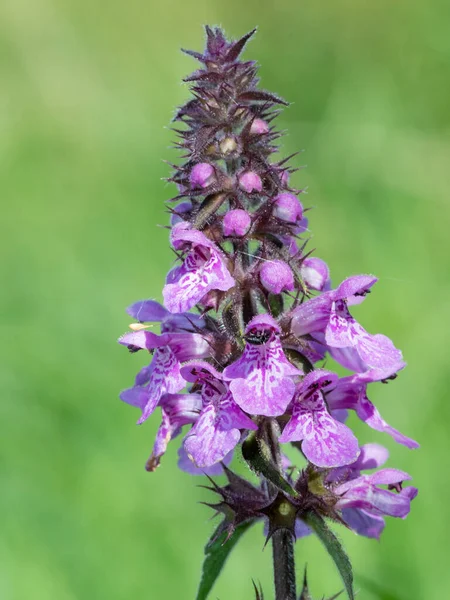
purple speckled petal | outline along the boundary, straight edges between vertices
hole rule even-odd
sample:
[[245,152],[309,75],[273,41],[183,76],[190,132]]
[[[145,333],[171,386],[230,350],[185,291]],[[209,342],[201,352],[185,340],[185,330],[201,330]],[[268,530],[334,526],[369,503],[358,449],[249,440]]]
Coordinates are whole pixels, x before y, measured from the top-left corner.
[[240,433],[238,429],[223,429],[221,425],[217,409],[212,403],[205,408],[194,426],[184,440],[184,447],[186,452],[197,467],[209,467],[222,460],[236,445],[239,441],[240,437]]
[[185,381],[181,376],[179,363],[174,354],[168,346],[156,348],[150,368],[150,381],[147,387],[147,402],[143,410],[143,414],[138,421],[138,424],[143,423],[153,412],[158,404],[161,396],[166,393],[178,393],[185,385]]
[[225,430],[229,430],[233,428],[257,430],[258,426],[241,410],[234,400],[230,390],[222,398],[219,405],[220,421],[220,426]]
[[163,292],[165,306],[172,313],[186,312],[202,300],[207,293],[212,290],[220,290],[225,291],[234,286],[235,282],[225,265],[224,255],[216,248],[195,246],[188,253],[182,265],[171,273],[170,282],[165,285]]
[[402,362],[402,352],[396,348],[393,343],[388,337],[381,334],[372,335],[368,333],[361,327],[363,333],[357,338],[356,348],[362,360],[370,367],[380,369],[388,369],[392,366]]
[[230,388],[237,404],[245,411],[250,414],[256,415],[277,416],[283,414],[292,398],[295,390],[295,384],[291,378],[302,374],[300,370],[293,366],[285,357],[278,335],[280,331],[279,325],[270,315],[262,314],[253,318],[246,327],[246,333],[247,341],[244,351],[240,358],[226,368],[223,373],[224,379],[231,380]]
[[151,456],[149,458],[146,463],[146,470],[152,472],[159,466],[161,458],[165,453],[172,436],[172,425],[169,417],[166,412],[162,408],[162,420],[157,432]]
[[202,401],[200,396],[196,394],[165,394],[160,400],[162,416],[162,421],[157,433],[152,453],[146,463],[146,470],[153,471],[159,466],[161,458],[165,453],[169,442],[177,435],[181,432],[182,426],[196,421],[201,410],[202,405]]
[[360,452],[357,439],[346,425],[335,420],[328,412],[320,388],[329,386],[333,384],[332,375],[325,371],[314,371],[305,377],[299,387],[299,392],[294,401],[292,416],[279,439],[283,443],[291,441],[303,441],[302,450],[307,458],[316,465],[322,467],[338,467],[353,463],[358,457]]
[[335,420],[330,416],[325,407],[321,409],[312,410],[304,408],[300,404],[296,404],[293,409],[292,418],[288,423],[279,439],[283,443],[290,441],[303,441],[302,450],[307,458],[314,464],[320,467],[339,467],[354,462],[358,456],[359,452],[358,442],[350,429],[345,425]]
[[230,388],[237,404],[248,413],[256,415],[277,416],[284,413],[293,396],[295,389],[295,385],[291,377],[302,374],[285,357],[279,340],[275,338],[266,344],[258,345],[247,344],[241,357],[234,363],[228,366],[224,371],[224,377],[231,380]]
[[384,519],[380,516],[370,514],[363,510],[355,508],[347,508],[342,510],[342,516],[344,520],[349,526],[350,528],[358,534],[369,538],[380,539],[381,534],[385,526]]
[[338,300],[332,305],[329,323],[326,327],[325,332],[325,339],[327,344],[332,347],[343,348],[350,346],[355,348],[362,360],[368,368],[387,369],[402,362],[402,355],[400,351],[396,349],[391,340],[382,334],[370,335],[351,315],[348,310],[346,303],[342,300]]

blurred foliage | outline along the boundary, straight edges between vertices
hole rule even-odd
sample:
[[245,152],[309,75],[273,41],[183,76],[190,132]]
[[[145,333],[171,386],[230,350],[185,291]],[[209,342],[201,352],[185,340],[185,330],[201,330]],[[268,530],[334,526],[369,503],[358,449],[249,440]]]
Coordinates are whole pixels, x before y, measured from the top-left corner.
[[[154,475],[143,470],[159,417],[139,428],[134,425],[137,414],[117,399],[118,391],[129,384],[145,357],[128,355],[114,340],[128,327],[124,307],[139,298],[159,297],[172,256],[168,247],[164,203],[175,191],[161,180],[170,169],[161,159],[176,160],[167,123],[188,92],[179,81],[196,66],[178,47],[203,48],[203,23],[222,24],[230,36],[239,36],[258,24],[259,32],[244,56],[260,61],[262,84],[293,102],[278,121],[288,132],[283,151],[307,150],[297,160],[309,167],[295,175],[294,183],[308,188],[313,247],[331,266],[334,283],[353,273],[375,272],[381,278],[370,298],[354,312],[370,332],[384,331],[402,348],[409,365],[395,382],[370,390],[385,419],[423,444],[414,453],[354,422],[361,440],[385,443],[391,451],[390,465],[409,471],[421,491],[407,520],[389,520],[380,543],[339,532],[353,562],[361,599],[431,600],[450,597],[450,572],[447,566],[449,530],[446,509],[450,483],[441,462],[449,452],[449,373],[446,345],[450,321],[449,223],[450,155],[450,4],[442,0],[356,1],[206,1],[2,0],[0,7],[0,153],[2,217],[0,223],[2,286],[0,293],[1,479],[0,598],[5,600],[164,599],[193,598],[198,584],[204,544],[213,529],[207,508],[196,503],[209,493],[194,486],[201,481],[177,471],[175,443]],[[271,588],[271,549],[263,550],[262,530],[257,527],[248,532],[230,560],[213,594],[222,600],[252,598],[252,578],[260,580],[268,595]],[[317,539],[297,543],[299,578],[307,561],[312,594],[321,598],[341,588],[338,576]]]

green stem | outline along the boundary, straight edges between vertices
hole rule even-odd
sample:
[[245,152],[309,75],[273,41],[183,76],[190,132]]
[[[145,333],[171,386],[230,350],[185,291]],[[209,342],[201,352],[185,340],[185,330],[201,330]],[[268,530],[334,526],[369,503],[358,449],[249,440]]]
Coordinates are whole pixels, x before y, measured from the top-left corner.
[[292,534],[285,530],[281,529],[274,532],[272,537],[273,553],[274,582],[275,586],[275,600],[296,600],[296,585],[295,570],[294,547],[294,540]]

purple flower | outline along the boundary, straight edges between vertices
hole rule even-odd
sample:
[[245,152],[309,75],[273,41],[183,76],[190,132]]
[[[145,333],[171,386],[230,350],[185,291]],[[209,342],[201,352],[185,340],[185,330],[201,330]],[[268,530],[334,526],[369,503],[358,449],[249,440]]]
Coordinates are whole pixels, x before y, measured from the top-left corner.
[[239,177],[239,185],[241,189],[248,193],[258,192],[262,192],[262,181],[260,177],[257,173],[250,171],[242,173]]
[[279,442],[302,441],[302,450],[308,460],[320,467],[336,467],[349,464],[355,461],[359,454],[358,442],[356,438],[348,427],[331,416],[324,401],[323,391],[337,383],[337,375],[326,370],[316,370],[306,375],[297,388],[293,402],[291,418],[285,427]]
[[240,209],[236,209],[228,212],[225,214],[223,222],[223,232],[226,237],[232,236],[241,237],[245,235],[248,231],[251,225],[251,218],[249,214],[245,211]]
[[[409,512],[410,501],[417,495],[417,489],[413,487],[402,489],[401,482],[411,478],[407,473],[393,469],[383,469],[371,475],[361,475],[361,471],[379,468],[386,462],[389,454],[386,449],[378,444],[367,444],[362,446],[360,455],[355,463],[336,469],[332,469],[327,476],[328,483],[335,486],[333,491],[336,495],[340,496],[335,506],[341,511],[343,519],[357,533],[366,537],[379,539],[385,525],[383,517],[387,515],[405,517]],[[388,485],[388,490],[378,488],[382,484]],[[400,494],[395,494],[389,489],[395,489]]]
[[300,370],[293,366],[285,357],[279,337],[281,329],[271,315],[263,314],[255,317],[249,322],[245,330],[246,338],[246,344],[243,354],[233,363],[225,368],[223,375],[225,379],[231,380],[230,388],[237,404],[245,411],[254,415],[277,416],[284,413],[293,396],[295,389],[293,377],[303,374]]
[[169,347],[174,354],[178,362],[182,362],[196,358],[204,358],[210,355],[210,347],[203,335],[189,332],[178,331],[166,333],[158,335],[146,330],[142,329],[138,331],[128,332],[119,338],[119,343],[128,347],[133,350],[144,349],[151,351],[165,346]]
[[[386,516],[391,516],[403,518],[409,514],[411,500],[417,496],[417,489],[413,487],[402,489],[401,482],[412,479],[410,475],[398,469],[386,468],[369,475],[363,475],[337,486],[334,491],[340,498],[335,507],[339,509],[357,508],[365,511],[372,515],[381,517]],[[388,490],[378,487],[382,485],[388,485]],[[394,488],[400,493],[393,493]]]
[[199,187],[204,188],[208,187],[215,179],[213,166],[208,163],[197,163],[193,168],[190,174],[190,183],[193,188]]
[[274,294],[279,294],[285,291],[291,291],[295,289],[294,276],[292,270],[287,263],[281,260],[275,260],[271,261],[264,261],[259,272],[261,283],[266,290]]
[[182,264],[174,268],[169,274],[163,292],[165,306],[171,313],[178,313],[187,311],[200,302],[207,293],[212,290],[220,290],[225,291],[233,287],[235,283],[226,266],[225,256],[212,241],[199,231],[190,229],[189,223],[177,223],[173,228],[171,237],[173,246],[177,250],[187,249],[187,254]]
[[165,394],[160,400],[160,404],[162,415],[162,421],[157,433],[152,453],[146,463],[146,471],[153,471],[159,466],[161,458],[165,453],[169,442],[180,433],[184,425],[194,423],[197,419],[202,407],[202,400],[200,395],[196,394]]
[[316,332],[324,332],[326,344],[332,348],[354,348],[366,368],[388,369],[402,360],[402,355],[389,338],[381,334],[371,335],[352,317],[348,309],[348,305],[357,304],[361,302],[377,279],[370,275],[360,275],[351,277],[343,281],[337,289],[323,293],[319,296],[307,301],[295,309],[292,314],[292,332],[299,336]]
[[210,351],[209,345],[200,334],[185,332],[165,333],[160,336],[145,330],[125,333],[118,342],[134,350],[145,349],[154,352],[151,364],[140,371],[136,378],[135,386],[124,391],[120,394],[120,398],[129,404],[139,407],[143,412],[137,424],[143,423],[153,412],[164,394],[175,394],[184,388],[186,384],[180,373],[180,362],[196,358],[202,358],[208,356]]
[[417,442],[407,437],[389,425],[381,416],[379,412],[367,396],[367,385],[372,382],[385,381],[394,376],[396,372],[404,367],[406,363],[400,362],[391,368],[383,370],[373,369],[342,378],[338,382],[335,388],[328,393],[326,399],[331,410],[342,409],[348,409],[355,410],[359,418],[373,429],[387,433],[393,437],[395,441],[412,449],[420,446]]
[[238,407],[231,394],[228,383],[223,380],[222,375],[213,367],[207,363],[201,361],[189,363],[183,366],[181,372],[186,381],[194,383],[201,388],[201,394],[203,406],[199,418],[184,440],[184,449],[195,465],[200,468],[209,467],[222,460],[230,452],[234,449],[241,437],[240,429],[257,429],[257,427],[249,417]]
[[141,409],[142,414],[136,424],[142,424],[153,412],[157,406],[162,396],[167,393],[173,394],[182,390],[185,386],[185,382],[181,376],[180,371],[180,365],[173,352],[169,346],[162,346],[155,349],[151,364],[140,371],[136,378],[136,385],[121,392],[120,397],[124,402]]

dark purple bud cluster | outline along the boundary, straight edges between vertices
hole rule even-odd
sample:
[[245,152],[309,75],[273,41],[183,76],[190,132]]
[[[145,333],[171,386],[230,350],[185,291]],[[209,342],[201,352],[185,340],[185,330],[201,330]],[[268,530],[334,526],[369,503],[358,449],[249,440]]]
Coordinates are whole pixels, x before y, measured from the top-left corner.
[[[405,366],[401,353],[385,335],[368,333],[352,316],[349,307],[362,301],[378,279],[370,275],[352,276],[333,289],[327,264],[306,249],[305,233],[308,226],[300,196],[303,191],[292,186],[290,159],[274,160],[281,134],[273,124],[285,100],[258,87],[256,63],[239,58],[253,31],[237,41],[228,41],[220,29],[208,29],[205,53],[186,52],[199,61],[201,67],[184,80],[191,86],[192,98],[175,113],[175,124],[183,162],[175,167],[169,180],[178,186],[178,194],[170,201],[172,246],[177,258],[163,289],[164,307],[150,299],[133,304],[127,311],[137,321],[119,341],[133,351],[144,349],[152,355],[151,363],[137,374],[135,385],[121,393],[122,400],[142,410],[141,424],[159,407],[163,418],[147,468],[152,472],[159,464],[170,440],[185,431],[178,465],[191,473],[214,475],[225,470],[229,483],[223,488],[214,487],[222,498],[215,508],[226,515],[224,525],[230,533],[239,523],[258,518],[267,519],[269,536],[281,526],[299,537],[312,531],[304,518],[309,512],[346,523],[363,536],[378,537],[384,525],[384,515],[405,517],[416,491],[413,487],[401,489],[401,482],[411,478],[405,472],[385,468],[366,476],[361,471],[383,465],[388,453],[376,444],[361,446],[345,422],[348,409],[374,429],[385,432],[410,449],[418,444],[387,424],[367,396],[368,385],[393,378]],[[248,462],[261,476],[261,487],[252,486],[223,466],[231,462],[234,450],[253,436],[261,440],[269,422],[278,433],[265,441],[272,452],[258,461],[267,463],[260,468]],[[308,462],[296,482],[288,477],[279,444],[293,444]],[[351,372],[344,378],[322,367],[327,354]],[[161,323],[161,334],[150,332],[143,322]],[[283,479],[290,489],[277,484]]]

